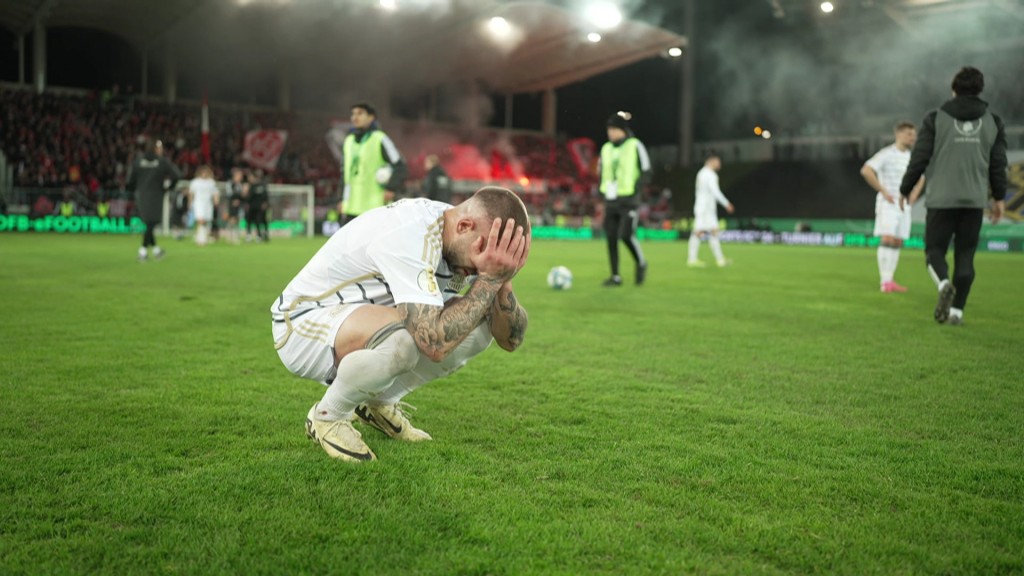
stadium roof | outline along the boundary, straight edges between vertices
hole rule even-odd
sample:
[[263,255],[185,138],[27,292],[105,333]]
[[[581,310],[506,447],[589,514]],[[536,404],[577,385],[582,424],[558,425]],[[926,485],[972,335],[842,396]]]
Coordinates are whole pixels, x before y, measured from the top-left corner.
[[[625,19],[614,30],[602,31],[601,42],[588,42],[587,34],[599,31],[576,10],[542,1],[462,0],[397,0],[398,8],[392,12],[381,8],[378,0],[230,0],[31,0],[0,3],[0,24],[19,35],[29,34],[37,21],[49,27],[77,27],[101,30],[125,39],[141,51],[159,53],[166,44],[172,46],[180,66],[212,66],[213,62],[254,72],[264,66],[289,69],[317,61],[312,77],[332,75],[437,85],[447,82],[477,80],[496,93],[518,93],[559,87],[687,45],[682,36],[636,20]],[[498,15],[510,25],[503,40],[487,29],[487,22]]]

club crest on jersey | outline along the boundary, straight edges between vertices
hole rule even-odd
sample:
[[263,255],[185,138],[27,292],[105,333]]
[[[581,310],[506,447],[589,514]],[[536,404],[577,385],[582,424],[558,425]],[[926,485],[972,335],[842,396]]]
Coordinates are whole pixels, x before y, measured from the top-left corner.
[[417,283],[420,289],[432,294],[438,294],[440,293],[433,268],[427,268],[420,272],[417,278]]
[[979,135],[983,125],[982,118],[979,118],[974,120],[961,121],[954,119],[954,125],[956,130],[961,136],[968,137],[975,137]]

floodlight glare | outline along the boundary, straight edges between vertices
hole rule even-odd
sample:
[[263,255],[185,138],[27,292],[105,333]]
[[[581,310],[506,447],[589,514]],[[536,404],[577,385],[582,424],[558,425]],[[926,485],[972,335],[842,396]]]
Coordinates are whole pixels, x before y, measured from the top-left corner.
[[380,7],[386,10],[392,11],[397,9],[397,0],[379,0]]
[[673,47],[668,50],[668,55],[673,58],[677,58],[681,56],[682,54],[682,49],[678,47]]
[[609,2],[597,2],[590,5],[586,8],[585,14],[588,20],[600,29],[607,30],[614,28],[620,24],[623,18],[623,15],[617,6]]
[[587,40],[592,43],[596,43],[600,42],[602,38],[601,34],[594,32],[590,32],[587,36]]
[[507,36],[511,31],[511,25],[504,17],[493,17],[488,22],[488,28],[491,33],[496,36],[501,37]]
[[762,138],[766,140],[767,140],[771,139],[772,135],[770,131],[768,130],[763,130],[761,134]]
[[820,7],[821,11],[827,14],[833,12],[834,6],[832,2],[826,1],[821,3]]

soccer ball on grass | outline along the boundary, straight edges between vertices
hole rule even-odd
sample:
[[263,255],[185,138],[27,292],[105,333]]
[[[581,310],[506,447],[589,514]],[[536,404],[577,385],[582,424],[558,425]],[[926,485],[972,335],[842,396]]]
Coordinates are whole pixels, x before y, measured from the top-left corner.
[[547,282],[550,287],[559,290],[567,290],[571,288],[573,280],[572,272],[564,266],[556,266],[550,270],[547,278]]

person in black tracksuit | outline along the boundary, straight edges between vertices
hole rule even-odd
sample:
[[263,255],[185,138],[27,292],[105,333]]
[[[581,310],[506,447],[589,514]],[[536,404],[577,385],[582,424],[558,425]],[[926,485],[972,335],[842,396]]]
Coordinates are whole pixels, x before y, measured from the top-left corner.
[[611,275],[602,285],[610,287],[620,286],[623,282],[619,272],[619,257],[618,244],[620,240],[624,243],[635,261],[635,281],[637,285],[643,284],[648,266],[636,237],[638,218],[638,201],[651,172],[651,165],[645,146],[633,134],[629,126],[627,113],[618,113],[611,116],[606,124],[609,141],[602,146],[600,158],[600,191],[605,199],[604,224],[611,270]]
[[[180,170],[163,155],[163,147],[160,141],[146,138],[144,152],[136,156],[132,164],[126,185],[126,189],[135,193],[136,201],[136,208],[140,218],[146,226],[142,244],[138,252],[139,261],[147,260],[147,248],[152,247],[153,257],[159,260],[165,253],[156,244],[154,232],[163,215],[163,198],[168,189],[173,189],[175,182],[183,177]],[[165,180],[170,180],[170,188],[165,187]]]
[[247,224],[247,237],[252,239],[252,231],[255,227],[257,233],[256,240],[265,242],[269,240],[267,214],[269,207],[269,192],[261,173],[253,171],[249,178],[249,197],[246,216]]
[[[978,245],[984,210],[992,197],[991,218],[997,222],[1005,210],[1004,200],[1007,189],[1007,171],[1006,136],[1002,119],[988,110],[988,103],[978,98],[984,87],[984,75],[973,67],[964,67],[955,75],[952,84],[954,97],[926,115],[900,188],[902,205],[923,173],[925,180],[924,197],[927,210],[925,240],[927,267],[940,292],[933,316],[940,323],[962,324],[963,312],[975,275],[973,261]],[[954,273],[951,281],[946,256],[951,239],[954,246]]]
[[449,176],[440,164],[438,157],[435,155],[428,155],[423,162],[427,172],[422,183],[422,192],[424,197],[437,201],[451,204],[451,181]]

